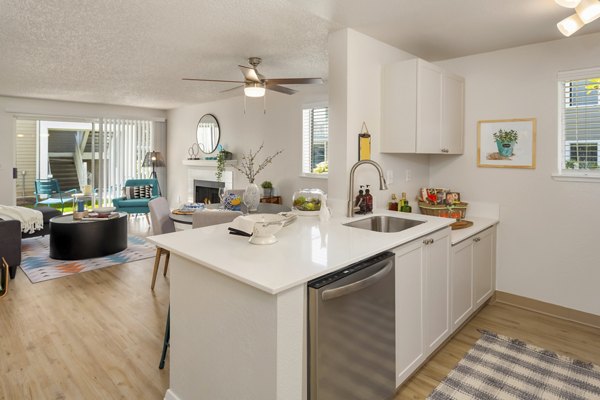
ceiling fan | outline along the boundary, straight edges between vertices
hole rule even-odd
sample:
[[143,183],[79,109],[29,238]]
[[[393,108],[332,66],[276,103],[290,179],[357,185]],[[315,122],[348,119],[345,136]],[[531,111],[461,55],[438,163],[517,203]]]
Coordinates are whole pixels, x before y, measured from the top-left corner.
[[243,84],[221,92],[226,92],[236,90],[242,87],[244,88],[244,94],[248,97],[263,97],[266,89],[290,95],[298,91],[280,85],[283,84],[319,84],[323,83],[322,78],[279,78],[275,79],[267,78],[258,72],[257,67],[263,60],[258,57],[249,57],[248,62],[251,66],[238,65],[244,77],[244,81],[221,80],[209,79],[187,78],[182,78],[183,80],[213,82],[236,83]]

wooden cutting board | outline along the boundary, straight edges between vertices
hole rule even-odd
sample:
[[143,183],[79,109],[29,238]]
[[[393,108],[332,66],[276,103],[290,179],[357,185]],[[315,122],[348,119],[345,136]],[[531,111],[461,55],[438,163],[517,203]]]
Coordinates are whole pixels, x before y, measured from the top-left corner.
[[459,220],[461,221],[454,222],[454,223],[450,225],[452,230],[464,229],[473,225],[473,222],[465,220]]

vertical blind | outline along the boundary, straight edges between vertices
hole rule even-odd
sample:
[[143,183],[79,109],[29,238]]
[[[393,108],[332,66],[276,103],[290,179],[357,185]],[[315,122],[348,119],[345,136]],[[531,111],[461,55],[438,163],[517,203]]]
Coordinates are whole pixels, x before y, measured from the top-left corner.
[[561,147],[560,151],[561,159],[561,169],[571,171],[580,170],[598,172],[598,166],[600,135],[600,100],[598,86],[600,82],[600,71],[588,70],[569,76],[569,74],[559,75],[561,98]]
[[312,173],[317,164],[328,160],[328,107],[303,108],[303,152],[302,173]]
[[94,129],[94,135],[98,135],[98,140],[94,139],[92,143],[98,143],[98,149],[93,149],[99,156],[93,158],[94,162],[97,158],[99,165],[92,169],[99,172],[96,181],[100,203],[104,205],[111,205],[112,199],[121,196],[123,185],[127,179],[138,179],[146,177],[142,165],[146,152],[153,150],[153,121],[113,119],[101,119],[97,124],[97,129]]

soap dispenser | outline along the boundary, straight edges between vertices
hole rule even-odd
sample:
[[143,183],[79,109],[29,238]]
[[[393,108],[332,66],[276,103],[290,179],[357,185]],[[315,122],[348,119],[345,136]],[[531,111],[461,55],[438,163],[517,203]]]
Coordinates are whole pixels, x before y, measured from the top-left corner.
[[361,184],[360,187],[358,195],[356,197],[355,204],[354,202],[354,207],[357,207],[361,210],[357,212],[360,213],[364,213],[364,191],[362,190],[363,186]]
[[366,188],[364,197],[365,209],[365,213],[372,213],[373,209],[373,198],[371,194],[370,193],[369,185],[366,185]]

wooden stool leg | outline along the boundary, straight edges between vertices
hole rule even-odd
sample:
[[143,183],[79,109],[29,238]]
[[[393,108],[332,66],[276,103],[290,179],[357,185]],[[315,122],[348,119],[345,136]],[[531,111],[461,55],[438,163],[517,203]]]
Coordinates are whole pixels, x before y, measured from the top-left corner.
[[156,278],[159,266],[161,254],[162,254],[162,249],[159,247],[157,247],[153,272],[151,287],[151,290],[153,290],[155,285]]
[[166,276],[169,264],[170,256],[170,251],[166,251],[166,255],[164,269],[163,276]]

